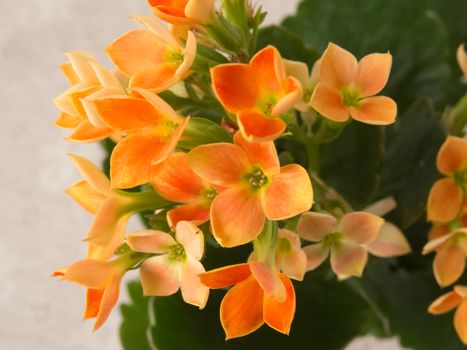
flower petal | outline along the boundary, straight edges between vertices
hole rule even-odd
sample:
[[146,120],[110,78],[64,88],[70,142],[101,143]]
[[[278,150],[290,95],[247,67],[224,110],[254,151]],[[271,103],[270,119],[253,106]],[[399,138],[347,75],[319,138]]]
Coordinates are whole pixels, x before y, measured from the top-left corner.
[[126,236],[126,240],[131,249],[137,252],[144,253],[150,253],[161,254],[165,253],[169,250],[170,246],[176,245],[177,243],[171,235],[161,231],[153,230],[144,230],[142,231],[132,232]]
[[165,25],[164,25],[158,20],[154,18],[142,15],[138,15],[130,17],[144,26],[153,33],[168,44],[173,46],[177,46],[178,44],[177,40],[173,36],[170,32]]
[[280,53],[274,46],[267,46],[255,54],[250,63],[255,79],[258,83],[261,89],[264,89],[268,91],[279,92],[282,87],[282,83],[286,80],[285,69]]
[[264,296],[263,313],[264,321],[272,328],[284,334],[289,334],[292,322],[294,317],[296,305],[295,293],[293,285],[289,278],[283,274],[279,274],[279,277],[285,287],[286,293],[286,297],[284,301],[280,302],[276,299],[267,295]]
[[326,85],[335,89],[339,89],[354,82],[357,76],[358,68],[357,58],[348,51],[330,42],[322,56],[320,72],[320,81]]
[[242,111],[237,114],[237,119],[240,130],[246,139],[250,141],[254,141],[258,142],[275,140],[283,133],[286,128],[285,122],[279,118],[269,118],[258,112],[252,111]]
[[209,294],[209,288],[202,284],[199,275],[205,272],[203,265],[197,260],[190,257],[189,256],[184,265],[180,270],[180,287],[183,299],[186,303],[197,306],[201,309],[205,307]]
[[456,311],[454,317],[454,325],[457,332],[461,340],[464,345],[467,345],[467,300],[464,300],[460,305]]
[[172,63],[160,63],[162,64],[154,65],[150,66],[134,74],[130,80],[129,87],[133,89],[138,88],[145,89],[154,93],[158,93],[166,90],[180,80],[176,75],[177,71]]
[[307,257],[302,249],[294,249],[286,256],[282,257],[282,261],[281,268],[283,273],[289,277],[296,280],[302,281],[307,268]]
[[89,243],[100,245],[107,245],[114,239],[120,224],[122,224],[124,230],[126,219],[124,221],[120,220],[121,213],[120,212],[121,203],[118,197],[112,196],[103,202],[97,211],[95,219],[86,235],[85,240]]
[[387,83],[392,63],[392,56],[389,52],[384,54],[379,53],[369,54],[361,59],[358,65],[358,71],[356,81],[356,85],[362,90],[362,97],[366,97],[375,95],[381,91]]
[[279,101],[277,101],[271,112],[271,116],[279,116],[289,110],[302,101],[303,94],[303,90],[302,86],[297,78],[289,77],[284,83],[285,96],[281,97]]
[[445,178],[435,182],[430,191],[428,199],[427,210],[427,217],[429,221],[448,222],[454,219],[458,214],[461,208],[463,196],[461,189],[457,188],[454,182],[451,178]]
[[311,107],[319,113],[325,117],[334,121],[339,122],[346,122],[349,118],[350,114],[347,108],[342,101],[342,97],[338,90],[332,88],[322,83],[318,83],[313,91],[310,103]]
[[360,277],[362,274],[366,264],[368,257],[367,252],[365,248],[348,240],[343,240],[339,248],[333,247],[331,249],[331,266],[334,272],[339,275],[354,276]]
[[185,14],[187,18],[195,19],[201,21],[207,19],[211,13],[214,9],[214,0],[189,0],[186,5],[185,10]]
[[435,315],[443,314],[450,311],[456,307],[462,302],[463,298],[455,292],[450,292],[443,295],[434,301],[428,308],[428,312]]
[[239,188],[234,188],[225,190],[215,197],[212,203],[210,215],[213,234],[221,246],[226,247],[232,247],[248,243],[254,240],[261,232],[264,226],[265,218],[259,197],[250,193],[248,189],[243,187]]
[[437,167],[440,172],[446,175],[452,175],[456,171],[461,170],[467,168],[467,140],[457,137],[452,136],[448,136],[446,140],[441,147],[438,153],[437,158]]
[[64,191],[79,204],[79,205],[92,214],[96,214],[99,208],[102,204],[106,197],[101,194],[93,189],[85,180],[83,180],[76,183]]
[[298,235],[304,239],[312,242],[316,242],[320,241],[327,235],[336,231],[337,227],[337,223],[336,219],[332,216],[328,214],[319,213],[315,212],[307,212],[302,214],[298,222],[297,227],[297,231]]
[[84,179],[91,187],[93,189],[103,195],[108,196],[112,194],[110,186],[110,181],[106,175],[96,166],[91,162],[85,158],[72,154],[67,154],[71,159]]
[[174,229],[178,222],[183,221],[188,221],[198,226],[208,221],[210,217],[210,208],[204,205],[200,204],[187,204],[175,208],[167,212],[167,220],[169,225],[171,229]]
[[457,61],[465,77],[467,77],[467,55],[464,48],[464,44],[462,44],[457,48],[456,55]]
[[373,214],[365,212],[353,212],[344,215],[340,221],[338,227],[338,232],[344,233],[347,238],[359,244],[367,244],[373,242],[376,238],[384,223],[383,219]]
[[201,282],[208,287],[213,289],[224,288],[238,283],[248,278],[251,274],[250,265],[247,263],[243,263],[241,264],[231,265],[211,270],[207,272],[200,275]]
[[274,142],[248,142],[239,131],[234,136],[234,144],[240,146],[246,154],[249,160],[252,165],[260,166],[265,173],[269,175],[274,175],[280,173],[280,164],[278,155],[275,147]]
[[310,271],[315,269],[322,264],[324,260],[328,257],[329,253],[329,248],[325,248],[321,243],[317,244],[314,244],[306,246],[302,248],[306,256],[307,261],[306,266],[306,271]]
[[409,244],[406,238],[399,228],[393,224],[386,221],[381,228],[375,240],[367,245],[368,251],[372,254],[379,257],[391,257],[404,255],[410,253],[411,249]]
[[172,265],[168,259],[167,255],[159,255],[147,259],[142,265],[140,269],[140,277],[143,290],[145,296],[166,296],[171,295],[178,291],[179,287],[179,284],[176,267]]
[[60,65],[60,68],[67,79],[69,84],[72,85],[78,84],[82,81],[76,73],[71,62],[67,62]]
[[215,144],[210,144],[199,146],[190,151],[188,155],[189,164],[194,172],[199,176],[212,184],[225,187],[229,187],[239,182],[242,175],[248,171],[251,166],[246,154],[239,146],[226,143],[219,143]]
[[199,261],[202,257],[204,252],[204,236],[201,230],[197,226],[190,222],[186,221],[179,221],[176,226],[176,240],[183,245],[184,248],[187,255]]
[[221,322],[226,334],[226,339],[229,339],[244,336],[253,332],[263,325],[263,297],[264,293],[262,289],[252,276],[236,285],[227,292],[221,304],[220,311]]
[[395,121],[397,114],[397,105],[394,100],[388,97],[382,96],[377,96],[375,97],[369,97],[361,100],[361,105],[358,107],[350,107],[350,113],[353,119],[354,119],[367,124],[378,125],[386,125],[391,124]]
[[443,245],[437,252],[433,264],[434,275],[439,285],[443,287],[450,285],[459,279],[462,275],[465,269],[465,255],[461,248],[449,241],[443,244]]
[[100,304],[99,311],[96,317],[96,320],[93,326],[93,332],[100,328],[107,319],[118,300],[120,287],[121,276],[116,276],[111,282],[104,290]]
[[85,310],[83,318],[85,320],[97,317],[97,316],[99,312],[100,305],[104,291],[104,289],[96,289],[88,288],[86,292],[86,303]]
[[100,141],[105,139],[113,135],[114,131],[111,130],[106,127],[104,128],[97,128],[87,120],[83,120],[78,126],[72,134],[65,139],[68,141],[80,143],[90,143]]
[[64,280],[76,283],[88,288],[97,289],[103,289],[110,283],[116,272],[116,266],[108,262],[99,260],[89,259],[85,259],[72,264],[68,267],[63,277]]
[[152,181],[152,184],[158,193],[170,201],[186,203],[194,201],[199,198],[204,187],[202,180],[190,168],[187,154],[183,153],[172,153],[161,165]]
[[253,260],[249,262],[250,268],[252,274],[263,290],[264,290],[265,294],[274,298],[280,302],[284,302],[286,297],[286,291],[285,287],[283,283],[276,273],[269,268],[265,263],[261,263]]
[[82,120],[80,116],[73,115],[65,113],[66,112],[61,112],[58,118],[55,120],[54,125],[57,127],[68,129],[72,129],[78,127]]
[[425,255],[436,250],[441,247],[441,245],[453,237],[455,233],[451,233],[438,237],[430,240],[423,248],[422,254]]
[[175,73],[175,77],[179,80],[183,79],[185,75],[192,65],[196,57],[197,49],[197,43],[195,34],[191,31],[188,31],[187,34],[185,49],[183,51],[183,55],[184,59],[177,69]]
[[281,168],[280,174],[272,176],[271,183],[266,189],[262,198],[262,203],[266,217],[271,220],[283,220],[297,215],[310,209],[313,202],[313,191],[310,179],[305,169],[297,164],[291,164]]

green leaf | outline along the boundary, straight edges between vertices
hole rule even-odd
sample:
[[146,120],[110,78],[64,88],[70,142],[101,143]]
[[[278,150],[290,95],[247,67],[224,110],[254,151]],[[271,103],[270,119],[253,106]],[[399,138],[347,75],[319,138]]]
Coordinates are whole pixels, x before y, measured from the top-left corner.
[[377,199],[392,195],[396,199],[397,207],[388,217],[390,221],[397,223],[402,229],[414,224],[424,212],[426,200],[431,186],[439,176],[435,166],[436,156],[440,146],[446,137],[441,121],[441,116],[434,111],[432,104],[429,100],[423,99],[414,104],[402,117],[398,122],[387,129],[386,144],[386,154],[383,166],[383,171],[381,185]]
[[327,184],[333,187],[347,199],[354,209],[360,209],[368,205],[370,200],[375,194],[379,186],[380,175],[382,166],[384,148],[383,150],[384,137],[382,128],[363,124],[354,121],[345,129],[337,139],[330,143],[323,145],[321,153],[322,162],[320,176]]
[[438,102],[444,101],[449,75],[449,68],[447,64],[447,45],[443,29],[438,17],[428,10],[426,0],[370,0],[304,0],[300,5],[296,14],[286,19],[283,24],[299,36],[309,45],[321,51],[332,41],[350,51],[359,58],[369,53],[390,51],[393,55],[393,67],[388,85],[382,93],[394,98],[403,111],[415,98],[421,96],[431,96]]
[[232,142],[232,138],[230,134],[224,129],[216,123],[210,120],[203,118],[191,118],[177,146],[185,150],[190,150],[195,147],[204,144],[216,143],[221,142]]

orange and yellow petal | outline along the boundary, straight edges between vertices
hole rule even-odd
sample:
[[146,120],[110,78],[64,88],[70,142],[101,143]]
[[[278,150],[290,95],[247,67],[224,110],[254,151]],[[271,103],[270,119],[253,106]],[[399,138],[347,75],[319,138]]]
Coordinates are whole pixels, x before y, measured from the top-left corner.
[[210,220],[210,207],[206,206],[203,204],[186,204],[175,208],[167,212],[167,220],[169,225],[173,230],[179,221],[186,221],[191,222],[196,225],[201,225],[206,222]]
[[180,79],[176,77],[176,70],[173,64],[169,63],[160,63],[162,64],[154,65],[150,66],[134,74],[130,80],[129,87],[132,88],[142,88],[150,91],[154,93],[158,93],[166,90],[180,80]]
[[197,260],[190,257],[189,256],[184,264],[180,269],[180,287],[183,299],[186,303],[197,306],[201,309],[205,307],[209,294],[209,288],[202,284],[199,275],[205,272],[203,265]]
[[121,203],[117,197],[110,197],[102,203],[97,212],[96,217],[86,235],[85,239],[88,243],[92,243],[98,245],[105,246],[112,242],[121,229],[124,229],[127,218],[120,218],[121,212],[120,214]]
[[74,85],[79,83],[82,81],[76,73],[71,62],[67,62],[60,65],[60,68],[64,74],[68,81],[70,85]]
[[281,280],[275,272],[264,263],[258,262],[253,259],[250,263],[250,269],[252,274],[258,283],[264,291],[266,295],[270,296],[281,302],[284,302],[286,297],[286,290],[284,285]]
[[100,128],[96,127],[87,120],[83,120],[78,126],[75,130],[70,136],[66,137],[66,140],[73,142],[82,143],[88,143],[100,141],[109,137],[113,135],[115,132],[107,128]]
[[115,266],[105,261],[90,259],[86,259],[77,262],[69,266],[64,274],[63,279],[67,281],[76,283],[85,287],[95,289],[104,289],[111,281],[114,277],[116,270]]
[[313,189],[308,174],[304,168],[295,164],[291,164],[281,168],[280,174],[272,176],[270,185],[266,188],[262,197],[262,204],[266,217],[271,220],[283,220],[297,215],[310,209],[313,202]]
[[226,190],[216,196],[212,203],[210,215],[213,235],[222,247],[233,247],[251,242],[260,234],[263,228],[265,220],[260,198],[256,195],[252,194],[247,188],[239,187]]
[[368,254],[365,248],[358,244],[349,241],[341,241],[340,246],[331,248],[331,266],[334,272],[339,275],[351,276],[355,276],[360,277],[362,274],[366,264],[368,258]]
[[334,232],[337,228],[337,220],[332,216],[328,214],[319,213],[315,212],[307,212],[302,214],[298,222],[297,227],[297,231],[298,235],[304,239],[312,242],[316,242],[320,241],[327,235]]
[[229,187],[238,183],[243,175],[252,167],[245,152],[239,146],[226,143],[218,143],[216,144],[210,144],[199,146],[189,152],[188,157],[189,165],[196,174],[210,183],[220,186]]
[[172,265],[167,255],[160,255],[158,256],[150,257],[143,263],[140,269],[140,278],[143,289],[144,296],[166,296],[171,295],[178,291],[180,285],[179,284],[176,267]]
[[96,214],[106,197],[96,191],[84,180],[82,180],[68,188],[65,192],[76,201],[79,205],[92,214]]
[[369,97],[364,99],[360,101],[360,105],[357,107],[350,107],[350,114],[352,118],[359,121],[363,123],[374,125],[386,125],[391,124],[395,121],[397,114],[397,105],[394,100],[388,97],[382,96],[378,96],[374,97]]
[[302,101],[303,93],[303,88],[300,82],[296,78],[290,77],[283,83],[284,96],[279,99],[272,109],[271,114],[273,116],[278,116],[286,112],[298,104]]
[[399,228],[393,224],[386,221],[381,228],[375,240],[367,245],[368,251],[373,255],[380,257],[391,257],[404,255],[410,253],[411,249],[409,244],[406,238]]
[[254,111],[246,111],[237,113],[237,120],[242,133],[247,140],[258,142],[275,140],[282,135],[286,128],[285,122],[279,118],[269,118],[263,115],[262,113]]
[[186,221],[182,221],[176,224],[175,236],[176,240],[182,245],[187,256],[200,260],[204,253],[204,236],[201,230],[197,226],[190,222]]
[[325,117],[334,121],[339,122],[344,122],[348,120],[350,115],[347,107],[343,104],[341,95],[339,91],[326,85],[322,83],[318,83],[315,88],[312,95],[310,103],[311,107],[319,113]]
[[436,280],[440,286],[444,287],[450,285],[459,279],[462,275],[465,269],[465,255],[461,248],[449,241],[442,245],[442,246],[437,252],[433,264],[433,270]]
[[226,339],[231,339],[247,335],[253,332],[263,325],[263,290],[253,276],[250,277],[236,285],[227,292],[221,304],[220,311],[220,316],[222,325],[226,334]]
[[427,217],[429,221],[448,222],[456,218],[461,208],[463,197],[462,190],[457,187],[452,178],[443,178],[445,179],[438,180],[432,187],[429,194],[427,208]]
[[462,301],[463,297],[457,293],[453,291],[445,294],[441,296],[437,299],[429,306],[428,311],[432,314],[437,315],[446,313],[458,306]]
[[392,56],[389,52],[384,54],[378,53],[370,54],[362,58],[359,62],[358,67],[358,71],[355,83],[361,91],[361,96],[364,97],[372,96],[378,94],[385,86],[388,80],[392,63]]
[[61,112],[58,118],[55,120],[54,125],[61,128],[70,129],[75,128],[80,124],[82,120],[80,116],[73,115],[65,113],[66,112]]
[[142,231],[134,232],[126,236],[126,241],[132,250],[143,253],[152,253],[159,254],[166,253],[170,248],[172,246],[176,245],[177,243],[171,235],[160,231],[152,230],[144,230]]
[[285,69],[280,53],[274,46],[267,46],[255,54],[255,56],[251,59],[250,66],[254,75],[255,80],[258,82],[260,87],[268,91],[279,92],[281,91],[283,82],[286,80]]
[[100,305],[104,291],[104,289],[94,289],[88,288],[86,292],[86,303],[85,310],[83,318],[85,320],[97,317],[98,313],[99,313]]
[[283,274],[278,274],[279,277],[285,287],[286,293],[286,297],[284,301],[280,302],[276,299],[267,295],[264,296],[263,307],[263,317],[265,322],[272,328],[284,334],[289,334],[292,322],[294,317],[296,305],[295,293],[293,285],[289,278]]
[[368,244],[375,240],[384,222],[384,220],[378,216],[370,213],[361,211],[362,212],[354,212],[346,214],[340,220],[338,227],[338,232],[342,232],[347,238],[359,244]]
[[357,76],[358,70],[358,63],[356,58],[348,51],[330,42],[322,56],[320,68],[320,82],[334,89],[339,89],[354,82]]
[[467,345],[467,300],[464,300],[460,305],[456,311],[454,317],[454,325],[457,333],[461,340],[464,345]]
[[95,331],[102,326],[109,316],[112,310],[116,304],[118,300],[120,288],[121,276],[116,276],[111,282],[105,289],[102,295],[101,302],[100,301],[99,311],[96,317],[96,320],[93,326],[93,331]]
[[441,147],[438,153],[437,158],[437,167],[440,172],[446,175],[451,175],[455,172],[467,168],[467,140],[457,137],[452,136],[448,136],[448,137]]
[[303,280],[306,271],[307,265],[307,257],[305,253],[302,249],[294,249],[287,255],[282,257],[281,268],[282,272],[289,277],[296,280],[301,281]]
[[250,265],[247,263],[240,264],[232,265],[215,269],[199,275],[203,284],[210,288],[216,289],[228,287],[238,283],[247,279],[251,274]]
[[90,161],[85,158],[72,154],[67,154],[71,159],[83,177],[86,182],[96,191],[102,194],[108,196],[112,194],[110,187],[110,182],[107,176],[94,164]]

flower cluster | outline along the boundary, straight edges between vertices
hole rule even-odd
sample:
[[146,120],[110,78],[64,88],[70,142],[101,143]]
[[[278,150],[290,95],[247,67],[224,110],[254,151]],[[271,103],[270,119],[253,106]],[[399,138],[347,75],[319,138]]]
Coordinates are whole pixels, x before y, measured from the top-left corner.
[[[221,322],[228,339],[252,333],[265,323],[281,333],[288,334],[295,314],[296,303],[293,280],[302,281],[307,271],[315,270],[330,255],[330,266],[339,279],[362,276],[369,254],[381,257],[399,256],[409,252],[410,248],[399,228],[381,218],[388,211],[353,211],[345,202],[330,211],[312,204],[327,201],[326,196],[314,199],[313,164],[303,167],[278,155],[278,139],[294,137],[294,130],[307,128],[307,121],[299,119],[299,112],[314,113],[321,120],[330,120],[342,130],[353,120],[374,125],[386,125],[395,121],[398,108],[390,97],[376,96],[386,86],[392,62],[391,53],[372,53],[358,61],[352,54],[331,42],[310,73],[304,63],[285,60],[277,48],[269,45],[257,51],[255,46],[257,29],[265,14],[246,1],[225,0],[223,8],[216,11],[213,1],[189,1],[149,0],[150,9],[156,17],[133,16],[142,27],[123,34],[105,49],[118,71],[107,70],[86,52],[71,52],[62,69],[72,86],[54,101],[61,113],[55,124],[73,131],[67,140],[75,142],[94,142],[108,139],[115,144],[111,155],[109,177],[89,161],[76,155],[69,155],[84,178],[66,191],[79,205],[96,217],[84,239],[88,249],[86,258],[55,271],[53,275],[87,288],[85,318],[96,318],[94,330],[102,325],[117,302],[121,278],[130,270],[139,269],[144,294],[150,296],[169,296],[180,290],[183,300],[202,309],[207,303],[210,289],[231,287],[223,299],[220,309]],[[439,159],[440,170],[447,175],[433,190],[429,215],[432,220],[450,224],[449,233],[433,241],[427,250],[436,250],[444,263],[447,250],[465,256],[465,232],[451,223],[458,223],[464,205],[467,157],[465,140],[449,139]],[[207,237],[213,234],[209,244],[217,249],[252,243],[253,251],[245,263],[226,266],[206,272],[202,265]],[[126,223],[132,215],[148,212],[154,220],[146,231],[127,232]],[[439,267],[439,280],[451,283],[458,274]],[[437,197],[449,197],[451,205],[439,207]],[[315,147],[323,141],[311,134]],[[466,297],[460,286],[455,298]],[[193,103],[204,108],[194,110]],[[171,23],[168,27],[159,20]]]

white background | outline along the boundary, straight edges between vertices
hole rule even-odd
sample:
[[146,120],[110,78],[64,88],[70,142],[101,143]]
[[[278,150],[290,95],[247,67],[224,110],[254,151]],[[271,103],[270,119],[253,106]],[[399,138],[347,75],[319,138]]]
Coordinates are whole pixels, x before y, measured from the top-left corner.
[[[76,153],[100,162],[102,155],[97,145],[77,145],[63,142],[64,132],[51,126],[58,113],[50,100],[67,87],[58,67],[63,60],[63,52],[79,49],[88,51],[108,65],[102,49],[114,39],[136,25],[127,18],[133,14],[149,13],[145,0],[1,0],[0,5],[0,77],[1,81],[0,174],[0,349],[9,350],[38,349],[83,350],[120,350],[118,335],[120,316],[117,307],[102,329],[95,333],[90,333],[91,323],[81,323],[84,300],[84,290],[77,286],[52,280],[49,276],[52,270],[82,258],[86,247],[80,242],[91,221],[91,217],[78,207],[62,192],[80,177],[64,153]],[[277,22],[284,16],[294,12],[297,1],[264,0],[264,8],[270,12],[268,22]],[[396,340],[378,343],[368,337],[351,344],[350,350],[377,349],[400,349]]]

